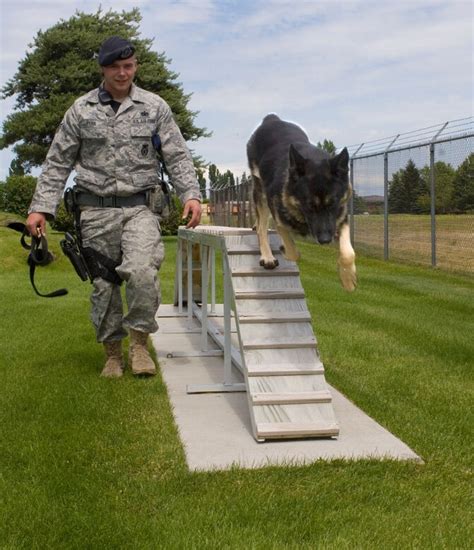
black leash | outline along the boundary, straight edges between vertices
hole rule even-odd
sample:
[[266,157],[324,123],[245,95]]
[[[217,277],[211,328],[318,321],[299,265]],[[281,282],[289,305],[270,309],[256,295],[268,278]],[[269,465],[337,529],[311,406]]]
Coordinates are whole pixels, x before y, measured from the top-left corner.
[[62,288],[47,294],[43,294],[39,292],[34,282],[34,277],[36,266],[44,266],[49,264],[53,258],[51,253],[49,252],[46,238],[43,234],[41,237],[31,236],[31,244],[26,243],[26,238],[30,236],[24,224],[20,222],[12,222],[7,225],[9,228],[22,233],[20,241],[21,245],[24,249],[29,250],[28,263],[30,267],[29,272],[31,285],[38,296],[50,298],[67,295],[68,293],[67,289]]

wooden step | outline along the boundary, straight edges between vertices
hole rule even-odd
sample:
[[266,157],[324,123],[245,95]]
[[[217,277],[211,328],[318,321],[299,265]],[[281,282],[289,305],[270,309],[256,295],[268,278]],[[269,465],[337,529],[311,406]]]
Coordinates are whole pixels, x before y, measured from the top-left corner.
[[234,294],[236,300],[255,299],[300,299],[305,297],[304,290],[283,289],[281,290],[272,290],[264,291],[266,290],[252,291],[236,291]]
[[244,341],[242,345],[244,350],[269,349],[283,349],[306,348],[317,348],[317,342],[315,337],[311,336],[301,337],[293,337],[285,338],[281,337],[272,339],[273,338],[266,338],[260,341],[246,342]]
[[273,276],[299,276],[299,271],[297,267],[278,267],[274,269],[268,270],[260,266],[256,267],[249,267],[245,268],[241,267],[232,269],[231,272],[232,276],[239,276],[243,277],[250,276],[254,277]]
[[[260,250],[258,246],[259,245],[242,244],[238,245],[229,245],[227,248],[227,254],[231,255],[242,254],[251,254],[260,255]],[[272,254],[281,254],[279,248],[272,246]]]
[[251,400],[253,405],[279,405],[298,404],[321,403],[330,403],[332,400],[330,392],[326,390],[319,391],[298,392],[276,393],[270,392],[260,393],[251,393]]
[[302,375],[324,375],[324,366],[320,363],[302,363],[298,364],[284,363],[281,364],[275,364],[267,365],[269,364],[247,365],[247,375],[250,377],[283,376]]
[[303,423],[281,422],[275,423],[257,423],[256,427],[257,437],[264,439],[276,438],[295,437],[304,437],[313,436],[326,437],[337,436],[339,433],[339,428],[336,424],[316,423]]
[[239,321],[241,324],[264,323],[277,323],[300,322],[311,322],[311,314],[307,311],[303,311],[299,312],[279,312],[263,315],[249,315],[247,314],[239,316]]

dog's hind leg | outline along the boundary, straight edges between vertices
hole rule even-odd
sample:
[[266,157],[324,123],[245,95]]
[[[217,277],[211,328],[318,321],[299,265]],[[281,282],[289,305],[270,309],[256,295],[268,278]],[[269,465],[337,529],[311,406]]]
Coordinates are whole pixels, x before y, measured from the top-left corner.
[[274,258],[271,249],[268,238],[268,224],[270,215],[270,211],[267,204],[266,198],[263,192],[261,180],[253,174],[253,184],[254,182],[253,194],[256,213],[256,230],[259,242],[260,252],[260,265],[267,269],[273,269],[278,266],[278,260]]
[[349,291],[354,291],[356,287],[357,282],[355,260],[355,253],[350,240],[350,230],[349,225],[346,220],[339,228],[339,249],[340,253],[338,261],[338,267],[339,275],[343,288]]

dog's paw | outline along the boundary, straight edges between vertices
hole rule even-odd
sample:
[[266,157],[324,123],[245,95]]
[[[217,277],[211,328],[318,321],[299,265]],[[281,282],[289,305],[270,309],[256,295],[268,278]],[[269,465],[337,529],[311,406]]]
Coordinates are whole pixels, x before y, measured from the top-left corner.
[[291,251],[287,251],[284,245],[280,245],[280,250],[284,256],[288,261],[291,261],[296,262],[300,260],[301,256],[300,252],[295,248]]
[[266,269],[272,269],[276,268],[279,264],[278,260],[272,257],[273,258],[268,259],[262,257],[260,260],[260,266],[264,267]]
[[344,289],[350,292],[354,291],[357,285],[356,267],[354,263],[350,264],[343,265],[342,263],[338,263],[338,269],[339,275],[342,285]]

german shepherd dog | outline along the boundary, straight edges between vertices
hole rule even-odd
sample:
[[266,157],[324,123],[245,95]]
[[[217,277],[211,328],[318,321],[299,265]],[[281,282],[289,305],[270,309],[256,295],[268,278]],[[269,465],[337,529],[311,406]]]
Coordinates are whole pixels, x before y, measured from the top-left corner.
[[340,252],[338,262],[339,275],[344,288],[352,292],[356,286],[355,254],[351,244],[347,213],[347,203],[352,191],[348,178],[349,154],[346,147],[336,156],[332,156],[325,151],[311,144],[305,132],[295,124],[281,120],[276,114],[268,114],[252,135],[247,145],[247,155],[253,182],[253,194],[256,210],[256,227],[260,248],[260,265],[267,269],[273,269],[279,265],[271,251],[268,239],[268,224],[270,212],[275,222],[277,231],[283,240],[282,252],[289,261],[298,261],[300,254],[289,231],[305,236],[309,234],[320,244],[327,244],[338,238]]

